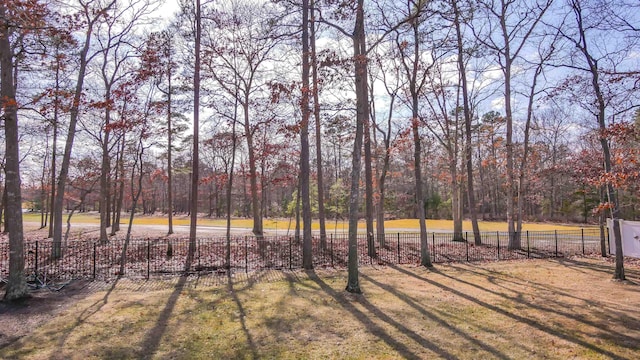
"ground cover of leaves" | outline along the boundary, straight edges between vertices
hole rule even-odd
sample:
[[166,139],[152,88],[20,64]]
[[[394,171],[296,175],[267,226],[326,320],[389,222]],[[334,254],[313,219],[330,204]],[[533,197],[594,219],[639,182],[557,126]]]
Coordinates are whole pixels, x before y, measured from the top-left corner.
[[[254,358],[306,359],[347,358],[351,359],[450,358],[467,359],[490,358],[536,359],[599,358],[635,359],[640,357],[640,269],[634,265],[627,266],[628,282],[611,281],[612,263],[596,258],[533,260],[438,265],[432,270],[416,267],[362,267],[360,276],[363,295],[344,293],[346,273],[342,271],[267,271],[234,276],[185,277],[144,281],[121,280],[116,282],[69,284],[66,294],[39,292],[24,304],[1,304],[0,313],[4,343],[0,342],[0,358],[60,359],[125,358],[172,359]],[[3,330],[12,322],[19,321],[25,329]],[[28,319],[40,316],[31,324]]]

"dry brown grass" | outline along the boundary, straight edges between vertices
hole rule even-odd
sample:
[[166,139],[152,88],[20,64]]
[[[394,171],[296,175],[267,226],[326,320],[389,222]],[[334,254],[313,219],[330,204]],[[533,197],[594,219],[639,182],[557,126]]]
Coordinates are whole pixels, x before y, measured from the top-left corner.
[[[636,359],[640,357],[640,287],[631,282],[611,282],[612,265],[598,259],[563,259],[491,263],[439,265],[433,270],[414,267],[362,268],[360,278],[364,296],[344,293],[345,273],[323,270],[312,272],[265,272],[234,277],[230,281],[225,277],[185,278],[139,282],[124,280],[102,287],[23,338],[0,350],[0,358],[58,359],[113,358],[208,359],[255,358],[304,359],[346,358],[350,359],[451,358],[471,359],[580,358],[603,358]],[[635,282],[640,281],[640,269],[627,268],[628,275]]]
[[[419,224],[417,219],[397,219],[385,221],[385,228],[392,232],[397,231],[419,231]],[[549,223],[524,223],[523,230],[528,231],[570,230],[581,229],[580,225],[568,225]],[[281,232],[294,231],[296,222],[285,218],[279,219],[265,219],[263,225],[266,230]],[[146,215],[134,217],[134,225],[167,225],[168,221],[166,216],[156,215]],[[72,216],[72,224],[99,224],[99,217],[97,213],[77,213]],[[427,230],[432,231],[444,230],[448,231],[453,230],[453,220],[439,220],[427,219]],[[479,221],[480,231],[507,231],[507,222]],[[328,232],[347,232],[349,224],[345,221],[339,221],[327,220],[326,227]],[[198,225],[222,227],[226,227],[226,219],[201,217],[198,221]],[[252,219],[234,218],[231,223],[232,228],[252,229],[253,225]],[[188,215],[174,216],[174,225],[188,226],[190,222]],[[40,223],[40,215],[35,213],[28,213],[24,215],[25,221],[36,224]],[[472,231],[471,222],[467,220],[463,222],[463,231]],[[313,230],[319,230],[319,224],[317,220],[312,223]],[[358,229],[366,229],[365,221],[360,221]],[[121,224],[128,224],[128,217],[123,217]]]

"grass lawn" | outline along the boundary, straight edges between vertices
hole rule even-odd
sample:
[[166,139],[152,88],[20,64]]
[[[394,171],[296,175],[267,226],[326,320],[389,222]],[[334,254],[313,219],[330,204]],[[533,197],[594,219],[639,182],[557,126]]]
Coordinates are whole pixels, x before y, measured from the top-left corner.
[[640,358],[640,279],[640,268],[626,268],[631,282],[611,281],[612,265],[599,259],[562,259],[439,265],[433,270],[415,267],[362,268],[360,277],[363,296],[343,292],[347,275],[343,271],[289,272],[270,271],[228,278],[211,276],[197,279],[177,278],[166,280],[137,281],[123,280],[110,284],[91,283],[89,287],[99,287],[27,335],[0,350],[0,358],[58,359],[127,358],[172,359],[397,359],[408,358],[513,359],[542,358],[563,359]]
[[[548,223],[523,223],[523,231],[530,231],[575,230],[585,226],[577,225],[567,225]],[[385,220],[385,228],[392,232],[397,231],[419,231],[419,224],[417,219]],[[263,223],[265,230],[278,231],[294,231],[296,222],[288,219],[265,219]],[[134,217],[134,225],[166,225],[168,221],[166,216],[154,215],[142,215]],[[453,220],[439,220],[427,219],[427,231],[447,230],[453,230]],[[99,224],[99,213],[75,213],[72,217],[72,223],[80,223]],[[501,222],[479,221],[480,231],[507,231],[507,222]],[[326,226],[329,232],[337,231],[346,233],[348,229],[348,222],[327,219]],[[198,225],[226,227],[226,219],[201,217],[198,221]],[[235,228],[243,228],[250,229],[254,226],[252,219],[234,218],[231,226]],[[174,216],[174,225],[188,226],[190,222],[189,216],[184,215]],[[40,223],[40,213],[24,213],[24,220],[33,223]],[[471,221],[463,221],[463,231],[472,231]],[[359,224],[359,229],[366,229],[366,223],[362,219]],[[317,220],[311,225],[314,230],[319,230],[319,224]],[[120,224],[128,224],[128,216],[123,216]],[[66,223],[66,214],[64,219]]]

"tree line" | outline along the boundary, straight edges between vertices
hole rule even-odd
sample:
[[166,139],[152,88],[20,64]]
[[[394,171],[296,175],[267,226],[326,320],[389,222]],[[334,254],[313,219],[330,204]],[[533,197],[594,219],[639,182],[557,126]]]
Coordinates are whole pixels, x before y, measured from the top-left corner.
[[[3,141],[0,218],[12,250],[11,273],[6,298],[19,297],[25,292],[21,261],[23,200],[41,214],[41,226],[49,229],[55,259],[63,256],[63,219],[78,211],[100,212],[100,243],[120,231],[121,214],[162,213],[168,217],[168,234],[173,233],[173,216],[179,213],[191,215],[190,239],[195,245],[197,216],[253,218],[253,234],[262,237],[264,217],[294,217],[303,242],[305,267],[311,267],[311,220],[320,220],[319,240],[325,244],[328,219],[349,220],[350,257],[356,258],[357,220],[365,218],[369,255],[375,256],[375,241],[384,246],[385,218],[419,218],[423,266],[430,266],[426,234],[426,218],[452,218],[455,238],[462,239],[462,220],[471,218],[475,244],[483,244],[477,221],[484,219],[507,220],[510,248],[519,248],[523,220],[603,222],[605,217],[634,219],[638,217],[638,84],[638,3],[622,0],[605,3],[591,0],[351,0],[268,0],[179,1],[171,11],[152,0],[121,2],[115,0],[17,1],[0,1],[0,49]],[[358,292],[357,261],[350,261],[348,290]],[[617,252],[616,278],[624,278],[621,251]]]

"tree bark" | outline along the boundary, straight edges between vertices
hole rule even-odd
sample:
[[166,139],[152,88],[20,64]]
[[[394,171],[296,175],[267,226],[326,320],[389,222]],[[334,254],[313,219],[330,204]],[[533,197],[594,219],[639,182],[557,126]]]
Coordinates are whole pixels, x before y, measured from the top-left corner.
[[303,268],[309,270],[313,268],[312,243],[311,220],[310,187],[310,156],[308,135],[310,114],[309,101],[309,93],[310,89],[309,82],[310,69],[309,58],[309,0],[302,0],[302,91],[300,104],[302,116],[300,127],[301,150],[300,161],[300,183],[303,219]]
[[[102,153],[100,183],[99,214],[100,212],[100,229],[99,234],[101,243],[106,243],[108,240],[107,229],[110,225],[110,213],[109,200],[111,191],[110,170],[110,149],[109,145],[110,129],[110,105],[107,105],[105,109],[104,135],[101,143]],[[111,99],[110,84],[104,71],[107,63],[106,54],[105,57],[103,67],[103,77],[106,87],[104,100],[107,104]]]
[[[419,13],[417,13],[414,20],[411,25],[412,26],[414,41],[414,56],[411,69],[407,69],[409,78],[409,87],[411,98],[411,103],[412,113],[411,124],[414,146],[414,172],[416,199],[416,214],[419,221],[420,233],[421,265],[427,267],[432,267],[428,246],[424,197],[421,164],[421,156],[422,154],[421,141],[419,130],[420,121],[419,112],[419,103],[418,99],[420,90],[417,83],[420,55],[418,23],[419,25]],[[417,8],[418,12],[422,9]]]
[[120,229],[120,222],[123,204],[124,194],[124,185],[125,177],[124,160],[123,158],[125,149],[126,141],[126,134],[121,134],[121,140],[120,147],[118,152],[119,154],[117,162],[118,166],[118,174],[116,178],[116,185],[118,189],[116,193],[116,197],[114,207],[114,214],[113,221],[111,229],[111,235],[115,235]]
[[173,178],[172,155],[172,142],[173,138],[172,119],[172,83],[171,50],[171,40],[167,39],[168,54],[169,58],[168,64],[167,75],[168,88],[167,93],[167,169],[167,204],[168,226],[167,234],[170,235],[174,233],[173,226]]
[[10,28],[6,5],[0,3],[0,67],[1,71],[0,78],[0,104],[4,111],[2,118],[4,122],[5,142],[5,190],[7,195],[5,205],[6,225],[9,235],[9,274],[4,296],[5,300],[13,301],[29,296],[24,271],[24,250],[21,189],[19,145],[19,135],[17,111],[18,105],[15,98],[14,69],[14,60],[10,42]]
[[323,168],[321,122],[320,114],[318,70],[316,47],[315,14],[314,10],[315,6],[315,0],[310,0],[310,26],[311,32],[310,37],[312,78],[313,100],[313,104],[315,123],[315,130],[317,182],[318,210],[320,237],[320,245],[323,250],[326,249],[326,218],[324,200],[324,179]]
[[201,56],[200,52],[201,44],[201,7],[200,0],[196,0],[195,17],[196,30],[195,39],[195,55],[193,84],[194,88],[193,142],[192,161],[191,193],[190,214],[190,224],[189,247],[185,270],[189,271],[192,264],[196,248],[197,226],[198,204],[199,174],[199,122],[200,100],[200,78]]
[[367,65],[364,22],[364,0],[357,0],[356,18],[353,35],[355,78],[356,100],[356,125],[352,161],[352,168],[349,201],[348,251],[348,277],[346,291],[353,293],[361,293],[359,282],[358,255],[358,235],[357,231],[359,215],[359,187],[361,164],[361,156],[363,141],[364,124],[369,116],[368,105],[368,84]]
[[466,66],[464,56],[463,38],[460,21],[460,11],[456,0],[451,1],[454,12],[454,25],[456,30],[457,50],[457,62],[461,85],[463,104],[463,109],[465,124],[465,154],[467,178],[467,197],[473,232],[475,245],[481,245],[482,243],[478,222],[474,182],[472,150],[472,115],[469,102],[469,93],[466,72]]
[[369,105],[367,99],[367,116],[363,125],[364,138],[365,182],[365,211],[366,227],[367,231],[366,234],[368,254],[370,258],[376,258],[376,253],[374,237],[374,231],[373,220],[374,222],[373,189],[372,156],[371,151],[371,133],[370,128]]

